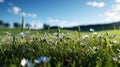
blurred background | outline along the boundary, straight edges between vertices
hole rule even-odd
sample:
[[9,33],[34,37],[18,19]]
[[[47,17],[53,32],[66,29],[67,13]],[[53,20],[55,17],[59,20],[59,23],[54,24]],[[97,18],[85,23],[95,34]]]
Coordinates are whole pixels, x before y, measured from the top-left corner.
[[49,26],[52,29],[60,27],[60,28],[72,30],[76,30],[78,26],[81,26],[81,30],[83,31],[87,31],[90,29],[88,28],[93,28],[98,31],[101,30],[105,30],[114,29],[116,26],[116,29],[119,29],[120,23],[120,0],[83,0],[0,0],[0,28],[17,28],[21,27],[22,19],[22,14],[24,17],[24,28],[28,28],[29,27],[32,29],[48,29]]

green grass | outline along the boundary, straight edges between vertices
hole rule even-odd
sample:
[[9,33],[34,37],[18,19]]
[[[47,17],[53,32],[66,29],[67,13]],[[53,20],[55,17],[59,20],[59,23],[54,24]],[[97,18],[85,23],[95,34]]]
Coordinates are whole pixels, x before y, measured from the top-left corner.
[[[19,28],[15,28],[17,29],[13,28],[14,29],[9,28],[0,28],[0,35],[4,35],[5,32],[10,32],[10,33],[15,35],[16,34],[20,33],[21,31],[21,29]],[[37,30],[31,30],[31,31],[33,34],[39,31]],[[23,30],[26,31],[27,31],[27,29]]]
[[[14,29],[6,28],[0,28],[0,35],[4,35],[5,32],[9,32],[14,35],[15,35],[21,32],[21,29],[19,28],[16,29],[12,28]],[[48,30],[31,30],[30,32],[33,34],[37,33],[41,33],[42,34],[46,32],[47,34]],[[76,31],[68,30],[62,30],[61,28],[61,32],[65,33],[70,32],[70,33],[74,33]],[[57,32],[57,29],[53,29],[48,32],[51,33]],[[86,34],[91,32],[80,32],[83,34],[83,33]],[[29,31],[27,29],[23,29],[25,30],[23,32]]]
[[[67,30],[60,30],[58,31],[57,29],[49,30],[49,33],[48,30],[31,30],[30,33],[26,33],[27,29],[26,29],[23,31],[24,35],[19,35],[17,34],[21,33],[21,29],[13,29],[3,28],[5,29],[0,29],[0,63],[4,65],[4,64],[11,65],[11,64],[13,65],[9,67],[15,66],[13,67],[21,67],[21,61],[23,58],[27,59],[33,63],[33,67],[37,67],[41,66],[48,67],[81,67],[119,67],[120,63],[120,41],[120,31],[118,30],[99,31],[98,31],[96,35],[95,32],[82,32]],[[35,59],[42,56],[49,57],[50,59],[50,61],[46,63],[44,62],[39,63],[39,64],[35,62]],[[11,35],[6,35],[3,33],[7,31],[10,32]],[[109,33],[106,33],[107,32]]]

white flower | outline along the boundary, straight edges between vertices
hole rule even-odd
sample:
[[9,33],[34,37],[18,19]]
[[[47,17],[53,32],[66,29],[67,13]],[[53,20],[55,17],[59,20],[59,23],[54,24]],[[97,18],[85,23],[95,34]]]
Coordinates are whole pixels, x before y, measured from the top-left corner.
[[84,35],[83,38],[84,39],[88,39],[90,37],[88,35]]
[[28,59],[23,58],[21,61],[21,65],[24,67],[26,66],[31,67],[33,66],[32,62],[27,60]]
[[119,65],[120,63],[120,61],[118,60]]
[[41,37],[41,41],[43,41],[43,42],[47,40],[48,37]]
[[110,39],[116,38],[114,37],[117,35],[112,35],[108,36],[110,37]]
[[65,34],[63,33],[60,34],[63,36],[65,36]]
[[98,33],[97,32],[93,32],[93,35],[97,35]]
[[90,28],[90,31],[92,32],[96,31],[94,29]]
[[40,56],[42,57],[38,57],[35,61],[35,63],[41,64],[39,63],[44,62],[46,63],[50,61],[50,58],[49,58],[45,56]]
[[73,34],[68,32],[67,35],[69,36],[73,36],[71,35]]
[[94,50],[98,50],[100,48],[98,46],[94,46],[93,49]]
[[19,33],[18,36],[21,36],[19,37],[24,36],[24,33],[23,32]]
[[120,58],[120,55],[117,57]]
[[4,32],[5,35],[9,36],[12,35],[8,32]]
[[39,60],[34,60],[34,62],[38,64],[42,62]]
[[112,57],[113,61],[118,61],[117,57]]
[[49,41],[50,43],[54,43],[56,42],[52,39],[50,39]]
[[28,61],[28,60],[24,58],[21,60],[21,64],[23,67],[27,65]]
[[81,46],[84,47],[87,45],[84,43],[80,43]]
[[119,42],[115,40],[112,42],[115,44],[119,44]]
[[58,38],[55,36],[50,36],[51,38],[56,39]]
[[120,52],[120,49],[118,49],[116,50]]
[[30,31],[26,31],[25,36],[30,36]]
[[55,33],[52,34],[55,36],[57,36],[59,34],[55,32]]
[[46,57],[42,57],[44,63],[45,61],[46,63],[50,61],[50,58]]
[[102,38],[104,36],[99,34],[98,35],[97,34],[98,38]]

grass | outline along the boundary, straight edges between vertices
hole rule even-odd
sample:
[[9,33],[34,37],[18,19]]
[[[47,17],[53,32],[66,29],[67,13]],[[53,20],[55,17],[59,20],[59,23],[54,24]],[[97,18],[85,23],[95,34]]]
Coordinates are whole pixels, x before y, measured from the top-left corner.
[[[27,29],[24,30],[22,34],[21,31],[21,29],[13,29],[3,28],[5,29],[0,29],[0,41],[0,63],[1,63],[3,67],[7,64],[8,65],[10,65],[10,67],[15,66],[16,67],[21,67],[21,61],[24,57],[27,63],[24,65],[31,65],[27,61],[31,62],[33,67],[40,67],[38,66],[47,67],[88,67],[119,67],[120,65],[120,43],[120,31],[118,30],[99,31],[97,32],[82,32],[66,30],[60,30],[58,31],[57,29],[49,30],[49,33],[48,30],[32,30],[26,33]],[[3,33],[7,31],[12,35],[5,34]],[[44,59],[41,59],[41,57],[43,58],[44,56]],[[107,32],[109,33],[106,33]],[[12,63],[12,66],[11,65]]]
[[[0,35],[4,35],[5,32],[9,32],[14,35],[20,33],[21,31],[21,29],[19,28],[15,28],[17,29],[13,28],[14,29],[7,28],[0,28]],[[41,33],[42,34],[46,32],[47,34],[48,30],[31,30],[32,35],[33,34],[37,33]],[[74,33],[76,31],[68,30],[62,30],[61,28],[61,32],[65,33],[70,32],[70,33]],[[57,32],[57,29],[53,29],[49,31],[49,33],[53,33]],[[81,32],[81,34],[86,34],[91,32]],[[24,31],[23,32],[29,31],[27,30],[29,29],[24,29]]]

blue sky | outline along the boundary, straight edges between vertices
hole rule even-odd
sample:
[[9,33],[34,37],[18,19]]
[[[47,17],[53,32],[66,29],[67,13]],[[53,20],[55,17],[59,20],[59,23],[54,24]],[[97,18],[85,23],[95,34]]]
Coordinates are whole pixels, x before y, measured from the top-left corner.
[[25,22],[28,23],[30,23],[33,28],[35,24],[38,28],[42,28],[42,26],[45,22],[46,23],[52,26],[56,25],[62,27],[66,27],[80,25],[98,24],[108,23],[116,21],[120,21],[120,0],[0,0],[0,20],[3,20],[5,22],[10,22],[12,24],[14,22],[21,22],[21,15],[23,14],[25,18]]

